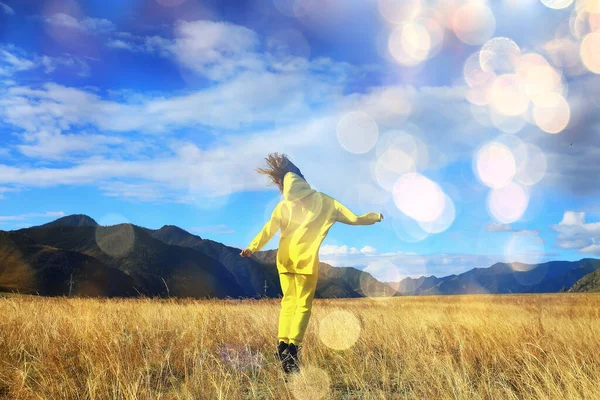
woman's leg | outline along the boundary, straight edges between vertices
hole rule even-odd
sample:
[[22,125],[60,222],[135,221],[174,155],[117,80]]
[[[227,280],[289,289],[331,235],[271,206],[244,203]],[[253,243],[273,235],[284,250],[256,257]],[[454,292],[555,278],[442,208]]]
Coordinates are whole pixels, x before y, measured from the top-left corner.
[[301,344],[309,321],[318,278],[317,274],[312,275],[294,274],[296,290],[296,310],[291,322],[289,333],[289,343],[294,343],[297,347]]
[[294,274],[288,273],[280,273],[279,275],[283,296],[281,302],[281,306],[279,318],[278,335],[278,340],[289,344],[290,325],[291,327],[292,320],[296,307],[296,286],[294,276]]

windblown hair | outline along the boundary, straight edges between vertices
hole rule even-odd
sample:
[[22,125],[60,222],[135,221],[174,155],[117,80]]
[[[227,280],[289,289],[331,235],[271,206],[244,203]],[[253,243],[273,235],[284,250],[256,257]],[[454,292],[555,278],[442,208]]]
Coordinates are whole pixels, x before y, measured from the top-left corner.
[[267,168],[258,168],[255,170],[259,173],[267,175],[270,178],[271,182],[279,188],[280,192],[283,192],[283,181],[284,177],[288,172],[292,172],[298,175],[304,179],[304,177],[297,166],[288,159],[287,155],[283,153],[282,154],[276,153],[269,153],[265,159],[267,164]]

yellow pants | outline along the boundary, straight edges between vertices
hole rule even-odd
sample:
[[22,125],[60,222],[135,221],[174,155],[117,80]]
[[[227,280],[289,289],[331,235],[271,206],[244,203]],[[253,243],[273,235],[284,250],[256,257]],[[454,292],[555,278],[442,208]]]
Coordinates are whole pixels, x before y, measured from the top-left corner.
[[302,342],[311,314],[312,303],[315,293],[318,275],[316,274],[312,275],[288,273],[280,273],[279,276],[283,295],[279,319],[278,340],[298,345]]

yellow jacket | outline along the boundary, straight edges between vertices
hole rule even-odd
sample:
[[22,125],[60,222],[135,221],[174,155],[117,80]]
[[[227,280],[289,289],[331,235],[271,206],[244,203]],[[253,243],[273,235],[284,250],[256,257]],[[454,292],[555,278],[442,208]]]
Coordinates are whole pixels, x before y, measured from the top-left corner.
[[381,221],[381,214],[371,212],[360,216],[356,215],[336,200],[325,194],[312,189],[306,181],[295,173],[289,172],[284,176],[283,189],[283,200],[279,202],[273,211],[270,219],[252,241],[248,247],[253,253],[261,249],[275,234],[281,228],[281,232],[277,255],[277,268],[279,273],[289,272],[303,274],[318,274],[319,250],[321,244],[333,224],[338,221],[349,225],[368,225]]

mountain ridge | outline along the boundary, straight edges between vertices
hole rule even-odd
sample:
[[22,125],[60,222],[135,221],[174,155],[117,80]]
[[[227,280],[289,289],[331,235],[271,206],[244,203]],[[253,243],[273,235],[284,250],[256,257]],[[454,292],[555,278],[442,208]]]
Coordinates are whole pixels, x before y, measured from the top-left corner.
[[[157,230],[126,223],[110,226],[101,226],[92,218],[82,213],[63,217],[46,224],[9,232],[33,260],[43,246],[60,251],[81,253],[83,258],[74,262],[78,268],[78,262],[96,265],[98,271],[115,275],[117,270],[131,278],[133,290],[145,296],[273,297],[282,296],[275,262],[277,250],[259,251],[249,258],[239,257],[239,249],[196,235],[174,225],[164,225]],[[465,294],[470,293],[535,293],[567,291],[585,276],[600,269],[600,260],[585,258],[578,261],[553,261],[533,266],[521,263],[510,264],[498,262],[488,267],[471,269],[462,273],[439,277],[432,275],[415,278],[408,277],[398,282],[381,282],[365,271],[352,267],[337,267],[321,262],[316,297],[346,297],[351,298],[368,296]],[[8,254],[17,251],[14,242]],[[44,266],[36,263],[38,270]]]

